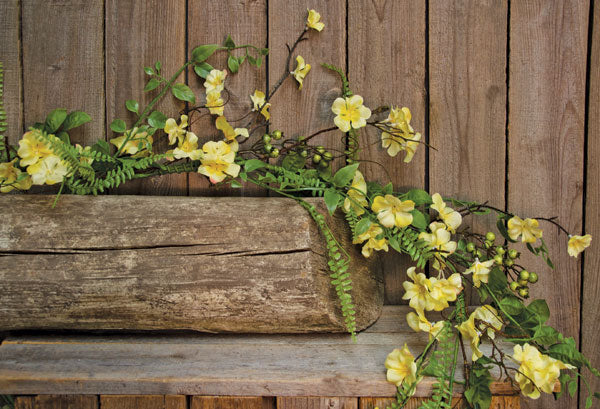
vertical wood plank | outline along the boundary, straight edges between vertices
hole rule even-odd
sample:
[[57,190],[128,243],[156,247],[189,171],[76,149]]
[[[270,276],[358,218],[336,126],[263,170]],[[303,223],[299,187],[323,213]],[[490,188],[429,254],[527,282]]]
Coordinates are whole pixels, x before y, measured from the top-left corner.
[[31,397],[17,397],[15,400],[15,409],[98,409],[98,397],[95,395],[38,395]]
[[[600,345],[598,341],[598,334],[600,334],[600,322],[597,318],[598,310],[598,299],[600,299],[600,278],[598,274],[600,267],[600,253],[599,249],[600,229],[600,214],[597,209],[600,202],[600,164],[598,160],[600,156],[600,2],[595,0],[593,12],[593,30],[591,39],[591,59],[588,64],[590,70],[588,74],[589,80],[587,146],[587,182],[585,210],[585,230],[592,235],[594,241],[591,248],[583,254],[584,265],[583,274],[581,345],[582,351],[596,368],[600,365]],[[588,370],[584,370],[583,374],[589,380],[593,391],[600,391],[600,380],[593,376]],[[580,407],[584,408],[585,400],[587,395],[585,388],[580,390]]]
[[[269,0],[269,82],[270,88],[279,80],[285,70],[285,64],[288,53],[286,43],[291,47],[306,24],[307,9],[316,9],[321,15],[325,28],[320,32],[310,29],[307,34],[308,40],[299,44],[292,57],[291,71],[296,68],[295,57],[300,54],[312,67],[304,82],[303,89],[298,91],[298,85],[292,75],[288,77],[272,99],[271,116],[271,130],[281,129],[288,138],[300,135],[307,136],[321,129],[334,126],[331,108],[333,101],[341,95],[341,84],[337,74],[321,66],[320,63],[329,63],[346,70],[346,0],[332,0],[315,3],[307,0],[290,2],[286,0]],[[311,144],[324,146],[335,156],[344,155],[346,144],[340,131],[336,130],[316,137],[311,140]],[[345,164],[342,157],[333,163],[334,168]]]
[[[430,152],[430,191],[465,200],[488,201],[490,205],[503,208],[505,203],[505,161],[506,87],[507,0],[489,2],[477,0],[459,0],[451,2],[430,2],[429,21],[430,144],[440,150]],[[477,217],[464,218],[463,226],[473,231],[483,233],[496,226],[493,215],[487,218]]]
[[358,398],[334,397],[277,397],[277,409],[358,409]]
[[[560,221],[570,232],[581,232],[582,213],[585,78],[589,1],[540,1],[511,2],[510,19],[509,128],[509,183],[508,199],[509,209],[518,214],[536,216],[558,216]],[[567,255],[567,237],[546,223],[544,237],[556,267],[553,272],[540,260],[525,254],[520,262],[540,274],[540,282],[531,288],[532,298],[546,298],[552,313],[550,323],[569,336],[579,337],[580,263]],[[532,408],[547,408],[553,401],[550,395],[528,404]],[[564,399],[561,405],[565,408],[574,408],[577,404],[576,399]]]
[[[426,92],[425,86],[426,70],[425,66],[426,32],[426,3],[405,0],[389,1],[349,0],[348,15],[348,55],[350,84],[354,92],[364,97],[365,103],[371,108],[390,104],[409,107],[413,115],[411,123],[417,132],[421,132],[425,140]],[[392,159],[381,146],[381,135],[374,129],[370,128],[361,130],[361,158],[377,162],[382,166],[368,162],[361,164],[360,168],[367,180],[376,180],[385,184],[391,180],[396,188],[425,187],[425,146],[420,146],[411,163],[407,164],[403,162],[403,152]],[[411,265],[405,258],[391,252],[382,256],[382,264],[385,282],[385,299],[387,304],[401,304],[404,291],[402,285],[406,275],[406,269]]]
[[89,145],[95,141],[104,138],[105,111],[104,76],[103,72],[104,56],[103,25],[104,5],[102,0],[78,0],[50,1],[22,0],[22,21],[24,78],[24,123],[26,127],[43,120],[50,111],[59,107],[71,110],[83,110],[92,117],[92,122],[70,132],[72,142]]
[[[143,71],[143,66],[154,66],[155,61],[161,61],[163,76],[169,78],[185,61],[185,21],[186,17],[185,0],[140,0],[128,1],[106,0],[106,104],[107,110],[106,133],[108,139],[118,136],[110,130],[109,125],[116,118],[124,119],[131,126],[136,120],[136,116],[125,109],[125,101],[131,99],[139,101],[141,110],[157,95],[159,89],[145,93],[143,89],[149,77]],[[187,195],[187,175],[179,174],[127,182],[115,191],[124,194]],[[184,106],[169,93],[154,108],[179,121],[179,110]],[[163,152],[167,149],[168,141],[163,131],[158,130],[154,136],[154,150]],[[177,82],[184,82],[186,77],[182,74]]]
[[0,48],[0,60],[3,64],[4,78],[3,84],[4,92],[3,97],[4,108],[7,114],[7,128],[4,134],[8,142],[15,144],[20,137],[23,131],[22,104],[22,77],[21,54],[20,23],[20,4],[19,0],[7,0],[0,3],[0,37],[2,44]]
[[186,409],[187,405],[186,396],[182,395],[100,395],[100,407],[103,409]]
[[190,409],[268,409],[272,408],[273,403],[273,398],[253,397],[213,396],[193,396],[191,399]]
[[[189,2],[188,33],[189,54],[197,46],[203,44],[222,44],[227,35],[231,35],[236,44],[250,44],[260,47],[267,47],[267,11],[266,0],[246,1],[227,0],[219,2]],[[237,74],[228,73],[225,83],[229,98],[224,110],[224,115],[233,127],[245,127],[248,121],[248,117],[236,122],[234,120],[239,119],[252,109],[250,97],[256,89],[266,91],[266,64],[263,56],[263,63],[260,68],[252,67],[246,61]],[[225,186],[213,189],[205,176],[198,174],[189,174],[190,194],[206,196],[214,195],[225,196],[230,195],[259,196],[266,195],[265,191],[252,184],[247,184],[241,189],[232,189]],[[223,135],[214,127],[215,117],[208,115],[204,109],[201,114],[207,114],[201,118],[195,113],[191,120],[195,121],[192,128],[201,142],[221,139]],[[199,104],[204,104],[206,100],[204,82],[190,69],[189,74],[189,84],[196,93]],[[227,69],[227,53],[219,52],[207,61],[214,67],[221,70]],[[259,129],[249,140],[250,144],[262,136],[264,129]],[[237,57],[243,55],[242,49],[234,52]],[[223,97],[226,101],[227,93],[223,92]],[[251,55],[257,56],[252,50]]]

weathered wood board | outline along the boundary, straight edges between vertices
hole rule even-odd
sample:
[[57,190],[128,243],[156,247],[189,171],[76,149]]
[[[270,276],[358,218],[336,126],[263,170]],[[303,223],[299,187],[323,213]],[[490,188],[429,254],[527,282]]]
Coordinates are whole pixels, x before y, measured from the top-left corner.
[[[88,197],[62,196],[55,209],[50,209],[54,196],[0,196],[3,221],[0,227],[0,310],[2,330],[27,329],[189,329],[213,332],[292,333],[345,330],[336,295],[331,285],[321,235],[307,212],[293,200],[268,198],[210,198],[111,196]],[[343,218],[331,217],[328,221],[337,237],[351,250],[354,301],[357,307],[358,328],[363,329],[378,318],[383,302],[382,280],[374,275],[358,251],[348,244],[349,236]],[[321,198],[314,202],[324,210]]]
[[[107,336],[103,335],[58,336],[28,335],[8,337],[0,346],[0,393],[23,394],[63,393],[68,394],[162,394],[258,396],[302,396],[393,397],[397,388],[386,380],[385,358],[395,348],[401,348],[405,342],[414,355],[420,353],[428,342],[428,334],[414,332],[406,323],[405,316],[411,309],[407,306],[386,306],[378,323],[358,334],[355,344],[347,334],[243,335],[224,334],[138,335]],[[494,381],[491,386],[493,395],[514,395],[519,392],[493,371]],[[434,379],[426,377],[418,386],[415,397],[431,396]],[[487,343],[481,346],[484,353],[491,353],[491,345]],[[500,347],[508,354],[510,347],[500,342]],[[462,391],[461,385],[456,385],[457,398]],[[461,380],[463,370],[459,368],[456,375]]]

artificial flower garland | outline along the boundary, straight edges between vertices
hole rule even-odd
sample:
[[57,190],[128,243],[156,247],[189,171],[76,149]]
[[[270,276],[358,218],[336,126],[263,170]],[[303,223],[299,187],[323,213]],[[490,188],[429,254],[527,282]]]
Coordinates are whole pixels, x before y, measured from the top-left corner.
[[[291,70],[291,60],[297,46],[308,37],[310,29],[320,33],[325,27],[318,12],[309,9],[305,27],[289,51],[285,73],[268,93],[257,89],[249,97],[253,108],[242,120],[233,121],[225,116],[228,96],[226,85],[228,71],[213,68],[206,60],[216,52],[228,52],[227,67],[234,75],[245,61],[259,68],[268,50],[250,45],[238,46],[228,36],[223,46],[211,44],[194,48],[191,59],[168,80],[161,75],[161,62],[143,69],[150,78],[144,91],[161,90],[143,111],[136,100],[128,100],[125,107],[138,117],[132,126],[116,118],[110,128],[119,136],[109,139],[114,148],[102,140],[86,148],[70,142],[68,131],[91,120],[85,112],[56,109],[25,133],[15,148],[6,143],[0,134],[0,193],[29,190],[33,185],[60,185],[59,195],[64,190],[77,194],[96,194],[132,179],[175,173],[194,172],[207,176],[211,183],[242,187],[241,182],[252,183],[298,201],[312,215],[327,243],[330,273],[349,332],[355,336],[354,310],[348,256],[314,206],[302,199],[307,195],[322,196],[330,213],[341,207],[352,231],[353,243],[361,245],[364,258],[378,251],[394,250],[407,255],[416,263],[407,272],[404,298],[414,310],[405,317],[412,330],[429,333],[429,343],[416,359],[407,346],[392,351],[386,359],[387,379],[398,387],[396,408],[405,405],[423,376],[434,376],[438,380],[432,399],[421,407],[450,407],[460,346],[464,360],[465,398],[473,408],[488,408],[491,401],[491,367],[497,366],[504,377],[517,383],[523,394],[535,400],[543,393],[553,393],[557,381],[572,394],[576,390],[577,369],[588,367],[596,377],[600,374],[577,349],[573,338],[567,338],[545,323],[550,315],[545,300],[535,300],[526,305],[530,286],[538,281],[538,275],[516,264],[520,254],[511,244],[520,241],[552,267],[538,219],[552,223],[568,234],[553,218],[524,218],[484,204],[450,199],[418,189],[397,193],[391,183],[384,185],[366,180],[360,170],[358,130],[371,125],[380,131],[381,145],[392,158],[404,151],[404,162],[410,163],[423,137],[411,127],[411,111],[405,107],[385,106],[370,110],[359,95],[353,94],[342,70],[323,63],[341,77],[343,94],[332,103],[333,126],[306,136],[285,137],[282,131],[265,132],[270,123],[270,101],[286,78],[295,78],[301,91],[311,67],[300,54],[295,56],[296,68]],[[330,165],[336,157],[324,147],[309,143],[314,136],[337,131],[345,134],[348,149],[337,157],[345,157],[348,164],[334,173]],[[464,217],[492,213],[498,214],[497,228],[504,242],[496,243],[496,233],[479,234],[460,229]],[[220,137],[200,145],[198,136],[190,130],[196,114],[204,109],[211,114]],[[188,66],[204,81],[206,103],[196,107],[196,96],[186,84],[174,82]],[[174,97],[189,104],[177,118],[169,118],[152,107],[170,90]],[[591,235],[569,235],[568,254],[576,257],[591,244]],[[468,315],[463,293],[466,284],[474,288],[483,304]],[[512,356],[502,352],[495,344],[498,335],[515,344]],[[454,308],[442,321],[430,322],[425,313],[451,309],[451,302]],[[166,138],[171,149],[161,154],[153,151],[154,138]],[[492,353],[487,355],[479,348],[484,341],[492,343]],[[591,407],[594,396],[590,388],[585,408]],[[249,118],[243,126],[233,127],[245,118]],[[245,50],[243,56],[234,56],[236,50]],[[432,269],[429,275],[424,272],[427,265]],[[0,118],[6,117],[0,106]]]

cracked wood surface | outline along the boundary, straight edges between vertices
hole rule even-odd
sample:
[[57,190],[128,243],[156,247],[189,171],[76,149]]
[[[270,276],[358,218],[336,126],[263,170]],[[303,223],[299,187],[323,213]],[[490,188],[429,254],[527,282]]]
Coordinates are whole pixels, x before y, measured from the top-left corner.
[[[55,209],[50,209],[54,196],[0,196],[0,208],[5,209],[3,222],[0,226],[0,290],[4,295],[0,301],[1,330],[32,329],[103,329],[156,330],[187,329],[211,332],[294,333],[321,331],[341,332],[345,330],[336,295],[330,285],[321,235],[307,212],[292,200],[268,198],[210,198],[111,196],[88,197],[62,196]],[[368,265],[353,246],[345,246],[351,250],[353,262],[351,266],[358,325],[362,330],[378,318],[382,306],[382,279],[369,271]],[[327,219],[337,238],[347,243],[349,236],[344,220],[336,216]],[[324,211],[321,199],[313,201]],[[149,212],[160,217],[148,217]]]

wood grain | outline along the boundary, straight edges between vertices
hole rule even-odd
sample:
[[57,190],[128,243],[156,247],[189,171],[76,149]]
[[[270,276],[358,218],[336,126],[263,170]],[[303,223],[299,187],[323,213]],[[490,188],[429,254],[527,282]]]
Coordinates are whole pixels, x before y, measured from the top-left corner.
[[7,116],[7,129],[4,134],[8,142],[15,144],[23,132],[22,78],[20,24],[20,0],[7,0],[0,3],[0,38],[3,46],[0,49],[0,60],[3,64],[4,77],[3,82],[4,93],[2,98]]
[[[0,289],[5,295],[0,303],[2,317],[1,329],[185,329],[232,332],[280,332],[345,331],[337,297],[331,285],[321,236],[307,212],[293,200],[264,198],[204,198],[121,196],[89,197],[63,196],[55,209],[50,208],[53,196],[0,196],[0,207],[4,208],[7,222],[0,227]],[[371,272],[366,261],[350,243],[344,219],[336,217],[328,219],[334,233],[349,250],[352,257],[353,299],[356,306],[358,328],[362,329],[374,322],[382,310],[382,282]],[[152,209],[160,218],[147,218],[144,209]],[[321,211],[326,212],[321,198],[316,203]],[[35,215],[35,224],[26,221],[31,215]]]
[[187,401],[186,396],[180,395],[100,395],[99,400],[101,409],[187,409]]
[[[26,394],[33,393],[154,394],[167,394],[261,396],[295,397],[302,396],[390,397],[395,395],[396,387],[386,381],[386,373],[383,364],[390,351],[406,343],[413,353],[422,350],[428,341],[427,334],[415,332],[408,328],[393,330],[384,327],[378,332],[359,333],[355,344],[346,334],[280,335],[239,335],[165,334],[58,336],[24,336],[7,338],[0,347],[0,393]],[[507,382],[494,382],[491,386],[494,395],[513,395],[517,392]],[[387,322],[395,316],[406,316],[409,306],[387,306],[384,312]],[[433,379],[427,378],[420,383],[415,397],[431,396]],[[481,345],[484,353],[491,353],[491,345]],[[501,348],[508,352],[512,346],[501,343]]]
[[26,128],[37,122],[43,122],[49,112],[56,108],[65,108],[69,110],[83,110],[92,117],[92,122],[70,132],[71,142],[89,145],[104,137],[105,121],[104,105],[105,101],[103,68],[104,60],[103,3],[99,1],[76,0],[50,1],[22,0],[23,65],[28,68],[23,71],[23,82],[24,124]]
[[[582,227],[583,160],[585,97],[585,76],[589,7],[589,1],[565,1],[551,2],[541,1],[511,2],[510,20],[509,131],[508,205],[510,210],[522,216],[558,216],[560,223],[572,232],[580,232]],[[579,335],[581,267],[578,261],[567,255],[567,237],[548,224],[543,224],[544,236],[556,268],[551,272],[544,262],[526,254],[519,262],[540,275],[540,282],[531,288],[532,298],[547,298],[552,315],[549,323],[577,340]],[[545,408],[552,405],[552,397],[545,397],[529,404],[531,408]],[[561,402],[562,408],[575,408],[576,399],[566,399]]]
[[[495,1],[466,0],[450,2],[430,2],[429,14],[430,144],[439,150],[430,152],[430,191],[454,198],[484,202],[500,208],[504,207],[505,174],[506,76],[506,46],[508,5],[506,0]],[[496,218],[492,215],[488,217],[474,216],[464,219],[462,227],[483,234],[496,226]],[[471,301],[471,292],[467,290],[467,302]]]
[[192,396],[191,399],[190,409],[274,409],[274,398],[253,397],[211,396]]
[[[490,405],[490,409],[520,409],[520,401],[522,399],[518,396],[493,396]],[[373,409],[378,408],[383,409],[391,406],[391,404],[396,402],[396,398],[386,398],[362,397],[359,400],[359,409]],[[403,409],[417,409],[429,398],[411,398]],[[464,399],[454,398],[452,404],[452,408],[454,409],[467,408],[468,407]]]
[[[350,0],[348,11],[348,71],[351,87],[354,92],[364,97],[365,104],[372,109],[382,105],[408,106],[413,114],[412,126],[425,137],[426,96],[425,81],[426,76],[425,59],[426,38],[425,33],[425,3],[406,0],[387,1]],[[397,190],[425,187],[425,146],[420,146],[411,163],[403,163],[403,152],[392,159],[381,146],[381,133],[373,128],[361,130],[361,159],[379,163],[364,162],[360,168],[366,179],[378,181],[385,184],[391,181]],[[381,268],[385,275],[385,302],[389,304],[402,304],[403,289],[402,282],[406,280],[406,270],[411,264],[408,259],[391,252],[382,256]]]
[[[250,44],[260,47],[267,47],[267,9],[266,0],[226,0],[217,2],[211,1],[207,2],[193,1],[188,3],[188,52],[190,56],[193,48],[202,44],[222,44],[229,34],[238,45]],[[229,97],[224,114],[233,127],[245,127],[249,117],[237,122],[233,121],[244,117],[252,108],[250,97],[255,89],[266,91],[267,65],[263,56],[263,63],[259,69],[244,63],[237,74],[228,73],[225,84],[228,91],[221,93],[225,101]],[[226,186],[212,187],[206,177],[198,174],[189,174],[190,195],[213,196],[266,196],[265,190],[249,183],[240,189],[233,189]],[[208,115],[202,117],[194,113],[191,119],[194,123],[192,128],[202,142],[221,139],[223,134],[215,128],[215,117]],[[195,91],[200,105],[206,103],[204,81],[191,70],[188,72],[190,86]],[[211,65],[220,70],[227,70],[227,53],[219,52],[208,60]],[[249,146],[262,136],[264,129],[259,129],[243,146]],[[243,50],[236,50],[234,56],[243,56]],[[257,55],[251,50],[252,57]],[[202,114],[207,112],[203,109]]]
[[[341,83],[337,74],[321,66],[320,63],[328,63],[346,69],[345,47],[346,43],[346,2],[342,0],[334,0],[315,2],[304,0],[290,2],[286,0],[270,0],[269,5],[269,87],[272,88],[286,70],[285,63],[288,53],[286,44],[291,46],[305,27],[308,9],[315,9],[321,14],[325,27],[321,32],[309,30],[307,34],[308,40],[300,43],[292,56],[291,70],[296,68],[296,55],[301,55],[312,67],[305,79],[303,89],[298,91],[298,85],[293,76],[289,76],[272,99],[271,116],[271,130],[281,129],[287,138],[303,135],[307,136],[319,130],[334,126],[331,108],[333,101],[341,95]],[[346,145],[342,135],[338,130],[314,137],[310,142],[315,145],[322,145],[335,156],[343,155]],[[345,165],[344,159],[333,160],[333,168]]]
[[98,409],[98,397],[93,395],[36,395],[38,396],[26,397],[17,397],[15,401],[15,409]]
[[[600,346],[598,342],[598,336],[600,332],[600,322],[597,318],[600,295],[600,279],[597,273],[600,269],[600,255],[598,238],[600,240],[600,215],[597,209],[597,205],[600,201],[600,164],[598,160],[600,156],[600,2],[594,2],[593,14],[593,28],[591,40],[591,59],[588,64],[590,70],[588,74],[589,84],[587,144],[587,174],[585,204],[585,232],[592,234],[593,240],[592,247],[581,256],[584,264],[583,274],[582,293],[581,349],[595,367],[600,366]],[[592,375],[588,370],[584,370],[583,374],[590,383],[592,390],[600,390],[600,380]],[[582,406],[587,396],[585,389],[580,389],[580,401]]]
[[[160,87],[150,92],[143,92],[144,87],[150,77],[145,74],[143,68],[147,66],[153,67],[156,61],[161,61],[163,77],[170,78],[186,61],[185,39],[186,7],[186,0],[140,0],[128,1],[106,0],[106,102],[107,114],[106,129],[107,141],[117,136],[109,127],[113,119],[123,119],[130,127],[137,120],[137,116],[126,109],[124,101],[132,99],[140,102],[140,113],[152,99],[159,93]],[[112,193],[127,194],[178,195],[187,195],[187,175],[179,174],[128,182]],[[154,108],[179,121],[179,111],[185,106],[169,93]],[[154,136],[154,150],[161,153],[168,149],[168,139],[161,129]],[[186,77],[182,74],[177,82],[184,82]]]
[[358,409],[358,398],[334,397],[277,397],[277,409]]

